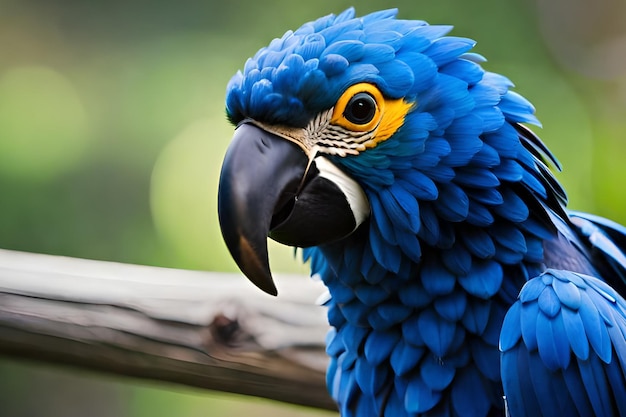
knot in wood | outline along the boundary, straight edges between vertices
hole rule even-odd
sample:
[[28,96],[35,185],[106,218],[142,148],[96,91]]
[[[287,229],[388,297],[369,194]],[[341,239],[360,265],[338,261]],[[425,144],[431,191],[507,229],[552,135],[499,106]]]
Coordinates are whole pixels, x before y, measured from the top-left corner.
[[229,344],[234,341],[236,335],[240,329],[240,326],[238,321],[227,316],[221,313],[216,314],[212,322],[209,326],[215,340],[225,344]]

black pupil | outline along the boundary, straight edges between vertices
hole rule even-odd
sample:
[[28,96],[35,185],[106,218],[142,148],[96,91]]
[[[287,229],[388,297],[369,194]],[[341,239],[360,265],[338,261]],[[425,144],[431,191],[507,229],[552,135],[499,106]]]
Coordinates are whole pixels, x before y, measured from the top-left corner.
[[355,124],[368,124],[373,118],[376,111],[376,103],[374,98],[369,93],[362,92],[353,96],[348,103],[344,112],[344,117],[349,121]]

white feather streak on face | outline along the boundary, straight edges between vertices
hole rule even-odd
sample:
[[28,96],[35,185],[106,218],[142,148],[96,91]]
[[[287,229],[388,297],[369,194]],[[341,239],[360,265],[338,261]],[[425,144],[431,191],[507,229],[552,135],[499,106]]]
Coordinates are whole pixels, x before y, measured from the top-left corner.
[[361,186],[354,180],[347,175],[333,164],[327,158],[319,156],[314,159],[316,166],[319,171],[319,175],[327,179],[337,185],[346,197],[355,219],[356,225],[355,230],[370,216],[370,207],[369,202]]

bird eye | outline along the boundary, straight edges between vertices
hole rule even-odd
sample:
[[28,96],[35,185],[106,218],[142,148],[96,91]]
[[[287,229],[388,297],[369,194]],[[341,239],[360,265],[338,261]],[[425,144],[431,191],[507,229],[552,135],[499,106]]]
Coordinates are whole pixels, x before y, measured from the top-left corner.
[[[414,101],[406,101],[402,98],[386,98],[375,84],[363,82],[351,85],[340,96],[333,107],[329,125],[342,129],[349,134],[344,136],[346,142],[353,148],[361,150],[375,147],[379,143],[391,137],[404,123],[405,117],[414,106]],[[330,133],[336,136],[339,131],[334,127]]]
[[336,102],[331,119],[331,123],[337,125],[354,132],[370,132],[374,130],[380,122],[384,112],[385,104],[385,100],[381,92],[374,84],[366,83],[358,83],[347,88]]
[[374,117],[376,113],[376,107],[377,107],[375,99],[369,93],[361,92],[354,95],[347,104],[343,113],[344,117],[351,122],[358,125],[363,125],[369,123]]

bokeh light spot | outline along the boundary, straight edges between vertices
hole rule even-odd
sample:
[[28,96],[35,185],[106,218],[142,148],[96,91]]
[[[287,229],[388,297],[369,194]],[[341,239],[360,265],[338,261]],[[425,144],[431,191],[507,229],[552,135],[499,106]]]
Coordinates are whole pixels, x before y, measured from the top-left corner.
[[0,173],[14,178],[27,178],[37,180],[50,179],[66,172],[80,163],[90,139],[86,112],[76,90],[67,78],[51,68],[34,66],[12,67],[0,76]]

